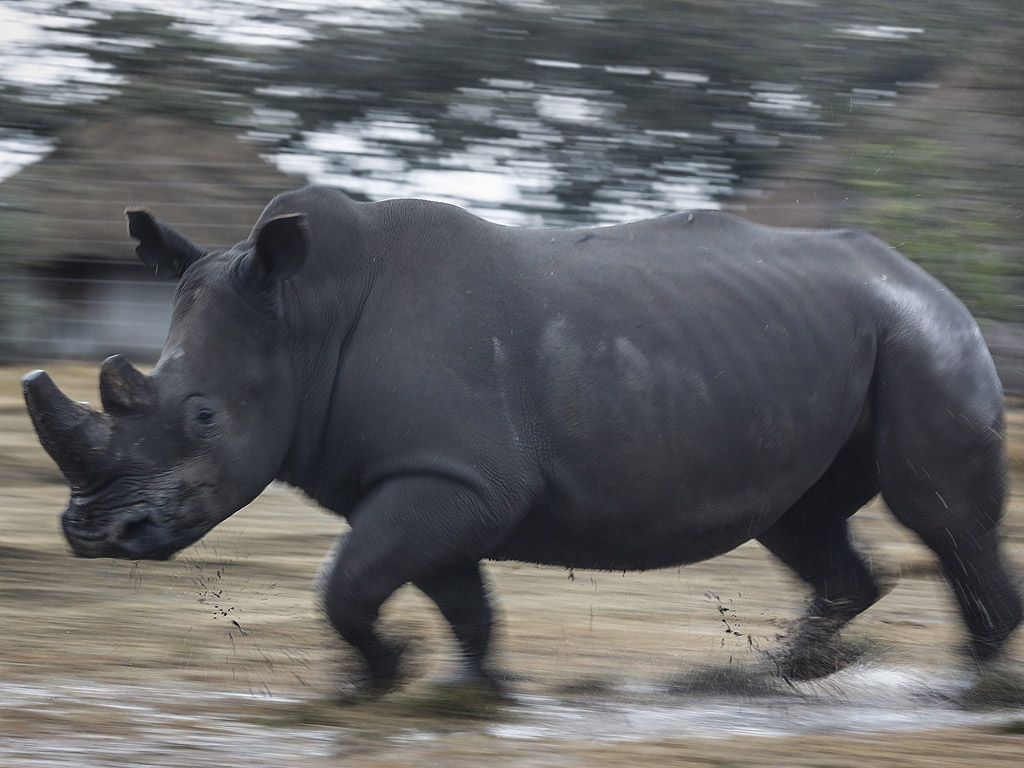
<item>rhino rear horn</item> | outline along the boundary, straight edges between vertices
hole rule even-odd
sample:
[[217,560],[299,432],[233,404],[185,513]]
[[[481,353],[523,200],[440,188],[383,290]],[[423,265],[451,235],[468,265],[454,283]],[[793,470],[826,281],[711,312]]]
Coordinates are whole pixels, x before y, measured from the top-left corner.
[[30,417],[42,445],[72,485],[80,486],[93,474],[105,456],[111,439],[111,426],[109,417],[67,397],[45,371],[37,370],[25,375],[22,380],[23,392]]
[[139,414],[151,411],[156,405],[156,389],[153,381],[136,368],[123,355],[114,355],[104,361],[100,370],[100,397],[105,412],[117,415]]
[[145,264],[155,268],[157,277],[178,278],[193,264],[208,253],[166,224],[157,220],[149,211],[141,208],[129,208],[125,212],[128,222],[129,234],[140,242],[135,251]]

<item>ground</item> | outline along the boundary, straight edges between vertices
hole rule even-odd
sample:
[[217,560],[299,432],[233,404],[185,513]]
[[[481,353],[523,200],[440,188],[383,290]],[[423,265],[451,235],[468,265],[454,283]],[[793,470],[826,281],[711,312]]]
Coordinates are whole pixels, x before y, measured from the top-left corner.
[[[342,701],[353,660],[321,619],[311,588],[317,565],[344,524],[287,489],[275,486],[196,545],[164,564],[72,558],[57,525],[68,490],[37,442],[24,411],[18,381],[25,368],[0,368],[0,764],[7,766],[408,766],[428,764],[475,766],[495,757],[509,766],[864,766],[1019,766],[1024,745],[1024,707],[996,707],[983,691],[981,706],[962,706],[972,691],[970,671],[957,652],[964,635],[930,554],[890,521],[881,503],[856,516],[856,534],[875,565],[897,577],[895,589],[847,629],[848,639],[863,655],[854,667],[822,682],[789,686],[774,678],[772,659],[787,625],[803,608],[804,590],[755,543],[705,564],[640,574],[585,572],[512,564],[487,565],[501,623],[497,654],[516,695],[505,705],[450,693],[440,684],[455,659],[451,640],[431,605],[409,588],[385,605],[385,631],[408,642],[413,681],[400,692],[376,700]],[[1007,551],[1017,570],[1024,572],[1024,433],[1024,411],[1010,409],[1010,449],[1015,481],[1006,524]],[[57,363],[46,367],[69,395],[96,403],[96,368]],[[1011,645],[1007,669],[1024,675],[1024,642],[1019,635]]]

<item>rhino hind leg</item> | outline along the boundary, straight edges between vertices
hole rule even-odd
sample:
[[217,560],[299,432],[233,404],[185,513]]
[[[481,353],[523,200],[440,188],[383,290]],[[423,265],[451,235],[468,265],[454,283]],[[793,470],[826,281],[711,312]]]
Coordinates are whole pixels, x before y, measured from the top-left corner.
[[953,592],[969,634],[968,654],[979,662],[987,662],[999,656],[1008,638],[1022,621],[1021,598],[1001,550],[1000,531],[1006,479],[1001,435],[994,429],[968,445],[949,445],[933,448],[918,444],[916,453],[901,449],[904,461],[892,463],[895,471],[883,472],[883,496],[895,517],[918,535],[937,556],[942,573]]
[[896,519],[915,533],[937,555],[942,573],[952,589],[969,634],[968,652],[982,663],[999,656],[1007,640],[1021,622],[1022,605],[1015,581],[1001,551],[1000,538],[1007,484],[1007,461],[1004,440],[1004,396],[989,353],[977,332],[955,334],[948,329],[949,317],[941,323],[918,325],[924,330],[943,328],[921,336],[894,337],[890,348],[881,346],[872,401],[880,428],[875,449],[881,493]]
[[838,642],[837,634],[845,624],[876,602],[883,594],[882,588],[850,540],[847,519],[876,495],[877,489],[862,445],[851,443],[816,484],[772,526],[758,537],[758,541],[809,585],[813,591],[809,606],[784,652],[774,659],[784,677],[794,680],[816,679],[831,674],[848,665],[856,657],[852,651]]

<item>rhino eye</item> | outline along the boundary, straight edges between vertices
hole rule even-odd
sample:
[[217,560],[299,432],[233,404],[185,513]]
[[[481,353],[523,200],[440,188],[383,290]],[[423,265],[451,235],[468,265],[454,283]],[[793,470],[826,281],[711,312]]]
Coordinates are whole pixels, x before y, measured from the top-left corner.
[[186,412],[190,431],[197,437],[206,437],[213,433],[217,425],[217,410],[211,402],[204,398],[194,397],[189,400],[186,405]]

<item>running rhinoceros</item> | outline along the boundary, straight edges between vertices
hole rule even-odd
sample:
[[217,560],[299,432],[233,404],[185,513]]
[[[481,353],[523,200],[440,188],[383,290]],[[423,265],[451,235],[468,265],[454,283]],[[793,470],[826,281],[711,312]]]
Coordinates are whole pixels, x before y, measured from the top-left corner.
[[179,281],[166,348],[149,376],[115,355],[100,367],[101,413],[67,399],[44,371],[27,374],[23,388],[37,434],[72,486],[62,525],[75,554],[88,557],[167,559],[256,497],[275,477],[298,487],[352,525],[325,574],[324,605],[334,627],[365,659],[373,685],[385,689],[395,680],[400,653],[373,629],[381,605],[398,587],[411,582],[434,601],[453,629],[470,675],[487,680],[492,618],[479,562],[487,558],[617,571],[673,566],[711,558],[755,538],[810,585],[815,593],[788,664],[793,675],[815,674],[814,654],[842,625],[877,600],[881,590],[848,538],[847,518],[880,492],[897,519],[936,553],[961,609],[976,659],[994,658],[1021,619],[1021,603],[1000,552],[999,531],[1006,482],[1002,392],[989,352],[970,313],[942,285],[876,239],[858,232],[771,229],[716,212],[692,212],[605,228],[546,230],[496,226],[449,205],[414,200],[356,203],[331,188],[311,188],[282,195],[269,204],[249,239],[224,252],[207,252],[142,210],[128,210],[129,229],[143,261]]

